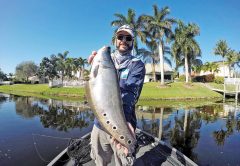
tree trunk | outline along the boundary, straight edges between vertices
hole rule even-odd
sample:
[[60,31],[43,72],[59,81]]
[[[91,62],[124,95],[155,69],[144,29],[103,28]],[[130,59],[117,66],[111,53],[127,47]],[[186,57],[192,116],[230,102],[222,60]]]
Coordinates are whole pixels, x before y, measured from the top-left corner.
[[187,55],[185,55],[185,71],[186,83],[190,82],[189,81],[189,77],[188,74],[189,74],[188,70],[188,66]]
[[49,87],[52,88],[53,86],[53,80],[51,79],[49,79]]
[[188,67],[189,79],[190,83],[192,80],[191,76],[192,74],[191,65],[192,67],[191,63],[187,63],[189,64]]
[[84,70],[85,70],[83,66],[81,73],[81,79],[84,80]]
[[229,64],[228,66],[228,71],[229,69],[228,78],[232,77],[230,76],[231,74],[231,68]]
[[184,123],[184,131],[185,133],[187,128],[188,114],[188,110],[185,110]]
[[159,46],[159,50],[160,64],[161,78],[161,85],[164,85],[164,67],[163,52],[163,44],[161,40],[160,39]]
[[152,71],[153,81],[156,82],[156,77],[155,66],[155,62],[153,58],[152,69]]
[[61,75],[62,77],[61,79],[62,83],[62,87],[63,85],[63,81],[64,71],[63,70]]
[[161,107],[161,110],[159,122],[159,132],[158,136],[160,140],[162,139],[163,127],[163,113],[164,109],[165,108]]

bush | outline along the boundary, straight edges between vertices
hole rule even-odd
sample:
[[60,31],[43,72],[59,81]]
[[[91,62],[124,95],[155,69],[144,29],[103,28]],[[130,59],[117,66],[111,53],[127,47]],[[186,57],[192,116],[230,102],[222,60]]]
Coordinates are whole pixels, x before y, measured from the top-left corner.
[[212,74],[208,74],[210,75],[205,75],[204,77],[204,81],[207,82],[213,82],[214,80],[214,75]]
[[205,82],[204,77],[205,76],[196,76],[192,79],[193,81],[194,82]]
[[214,80],[214,75],[212,74],[208,74],[210,75],[197,76],[192,79],[194,83],[195,82],[205,82],[203,83],[208,82],[213,82]]
[[184,82],[186,79],[185,75],[180,75],[178,81],[180,82]]
[[224,77],[216,76],[214,80],[215,83],[219,84],[223,84],[224,82]]

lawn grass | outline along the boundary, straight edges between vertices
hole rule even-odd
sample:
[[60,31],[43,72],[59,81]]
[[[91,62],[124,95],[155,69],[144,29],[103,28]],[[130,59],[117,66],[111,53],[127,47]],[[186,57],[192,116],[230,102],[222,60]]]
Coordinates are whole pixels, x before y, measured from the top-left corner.
[[[206,83],[213,88],[221,90],[224,90],[224,84],[209,83]],[[235,92],[236,90],[236,85],[230,84],[225,84],[226,91],[231,91]]]
[[218,103],[216,102],[221,102],[224,100],[221,98],[215,98],[213,99],[200,99],[182,100],[139,100],[137,104],[137,105],[146,106],[162,107],[167,108],[184,108],[186,109],[199,107],[205,105],[210,105]]
[[[187,84],[179,82],[169,84],[163,87],[159,86],[161,84],[156,82],[150,83],[145,83],[140,97],[140,102],[148,100],[184,100],[218,98],[222,98],[222,95],[216,92],[212,91],[199,83],[195,83]],[[33,84],[35,85],[27,84],[16,84],[14,85],[4,85],[0,86],[0,92],[19,95],[28,96],[32,96],[44,98],[58,98],[62,99],[65,98],[69,100],[83,100],[85,95],[85,88],[68,88],[64,87],[58,88],[49,88],[47,84]]]
[[66,99],[69,100],[83,100],[85,92],[85,89],[83,88],[70,88],[64,87],[50,88],[49,89],[48,84],[15,84],[13,85],[4,85],[0,86],[0,92],[18,95],[25,96],[31,96],[43,98]]
[[200,83],[196,83],[186,84],[182,82],[177,82],[169,84],[168,85],[163,87],[159,86],[161,84],[159,83],[154,82],[145,84],[144,85],[140,98],[142,100],[164,100],[168,99],[179,100],[194,99],[213,98],[220,98],[223,96],[222,95],[218,93],[211,90]]
[[224,84],[218,84],[211,82],[210,83],[206,83],[206,84],[215,89],[218,89],[223,90],[224,88]]

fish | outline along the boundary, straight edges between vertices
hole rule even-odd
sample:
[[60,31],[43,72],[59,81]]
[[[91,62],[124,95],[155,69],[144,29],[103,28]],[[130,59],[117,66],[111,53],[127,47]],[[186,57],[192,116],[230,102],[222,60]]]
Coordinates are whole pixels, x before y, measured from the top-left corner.
[[114,65],[113,61],[111,57],[111,47],[105,46],[97,51],[97,55],[94,57],[90,71],[88,83],[87,81],[86,86],[86,96],[91,108],[93,111],[96,118],[97,118],[104,130],[106,132],[114,138],[125,147],[128,149],[129,153],[133,153],[136,143],[136,139],[128,127],[126,119],[124,114],[122,101],[119,84],[117,71]]

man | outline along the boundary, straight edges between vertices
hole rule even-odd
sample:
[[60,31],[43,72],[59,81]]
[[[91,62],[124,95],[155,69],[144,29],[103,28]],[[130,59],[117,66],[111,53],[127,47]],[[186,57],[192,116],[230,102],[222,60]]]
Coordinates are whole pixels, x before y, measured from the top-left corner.
[[[136,122],[135,107],[141,92],[144,80],[145,72],[145,67],[142,61],[136,58],[131,54],[133,49],[134,35],[133,29],[128,25],[122,25],[117,31],[115,35],[115,41],[116,51],[112,54],[112,58],[116,68],[118,72],[119,79],[119,83],[123,105],[124,114],[128,124],[129,129],[131,130],[135,137]],[[111,163],[112,155],[114,155],[115,165],[133,165],[135,159],[134,155],[128,154],[128,149],[124,147],[115,140],[112,137],[102,130],[101,126],[97,119],[95,119],[94,125],[91,136],[91,157],[95,162],[97,166],[106,165]],[[89,63],[91,63],[94,57],[97,56],[97,52],[93,51],[88,60]]]

